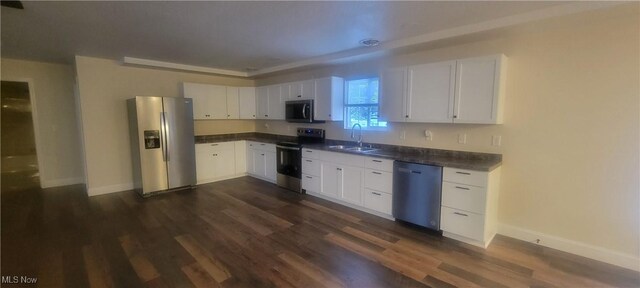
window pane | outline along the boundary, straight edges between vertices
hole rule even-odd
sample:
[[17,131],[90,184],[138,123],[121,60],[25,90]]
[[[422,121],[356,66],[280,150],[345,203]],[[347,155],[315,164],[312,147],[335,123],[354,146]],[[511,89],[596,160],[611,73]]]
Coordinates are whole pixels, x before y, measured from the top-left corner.
[[348,127],[346,128],[351,128],[354,124],[358,123],[359,124],[364,128],[368,127],[367,123],[368,121],[369,111],[369,107],[365,106],[359,106],[355,107],[347,107],[346,112],[347,119],[346,123]]
[[378,90],[379,82],[378,78],[371,78],[369,79],[364,79],[347,81],[347,95],[346,104],[378,104]]

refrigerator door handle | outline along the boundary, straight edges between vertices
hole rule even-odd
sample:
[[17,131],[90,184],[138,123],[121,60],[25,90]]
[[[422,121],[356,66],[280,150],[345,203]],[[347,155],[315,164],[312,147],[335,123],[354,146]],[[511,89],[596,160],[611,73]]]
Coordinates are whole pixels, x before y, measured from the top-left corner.
[[166,112],[161,112],[160,116],[161,132],[162,146],[163,161],[167,162],[169,160],[168,149],[168,136],[167,125],[166,120],[167,122],[166,116]]

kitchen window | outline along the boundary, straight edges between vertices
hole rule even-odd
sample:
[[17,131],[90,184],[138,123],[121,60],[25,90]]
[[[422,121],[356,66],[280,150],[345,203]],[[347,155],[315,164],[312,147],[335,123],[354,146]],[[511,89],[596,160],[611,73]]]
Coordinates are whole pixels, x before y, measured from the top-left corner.
[[346,94],[344,106],[345,115],[344,120],[345,129],[351,129],[352,126],[357,123],[361,125],[362,129],[371,130],[385,130],[387,126],[387,121],[379,121],[379,78],[364,78],[366,79],[346,80]]

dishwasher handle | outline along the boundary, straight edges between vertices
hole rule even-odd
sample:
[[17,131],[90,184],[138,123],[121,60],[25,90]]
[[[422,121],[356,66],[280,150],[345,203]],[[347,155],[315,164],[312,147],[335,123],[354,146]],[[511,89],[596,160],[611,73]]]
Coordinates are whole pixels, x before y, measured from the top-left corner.
[[422,173],[421,171],[417,171],[405,168],[402,168],[401,167],[397,168],[398,172],[405,173],[423,174]]

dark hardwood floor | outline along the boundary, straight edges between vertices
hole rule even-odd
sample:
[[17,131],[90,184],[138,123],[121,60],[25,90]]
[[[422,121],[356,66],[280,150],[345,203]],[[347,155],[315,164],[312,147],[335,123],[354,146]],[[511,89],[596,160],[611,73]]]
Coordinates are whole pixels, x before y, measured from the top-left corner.
[[38,287],[352,287],[606,287],[640,287],[639,273],[498,235],[489,248],[485,250],[310,196],[288,192],[261,180],[246,177],[200,186],[196,190],[171,193],[143,200],[131,191],[87,198],[82,185],[42,190],[2,191],[1,208],[1,276],[19,276],[38,277]]

